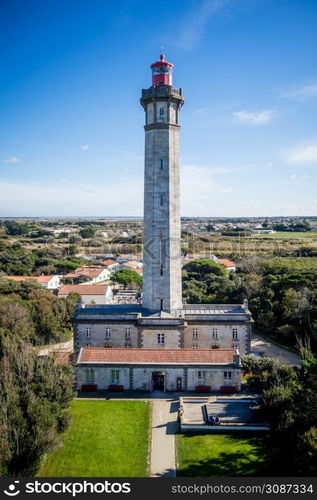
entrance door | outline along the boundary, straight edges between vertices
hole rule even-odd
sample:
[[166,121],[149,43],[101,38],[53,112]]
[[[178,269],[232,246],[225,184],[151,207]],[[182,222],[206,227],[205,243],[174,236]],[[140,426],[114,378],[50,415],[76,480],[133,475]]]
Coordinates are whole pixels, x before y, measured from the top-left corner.
[[152,376],[153,380],[153,389],[156,390],[160,390],[164,391],[165,389],[165,374],[161,372],[153,372]]
[[178,391],[182,391],[182,380],[179,376],[179,378],[177,378],[177,383],[176,390]]

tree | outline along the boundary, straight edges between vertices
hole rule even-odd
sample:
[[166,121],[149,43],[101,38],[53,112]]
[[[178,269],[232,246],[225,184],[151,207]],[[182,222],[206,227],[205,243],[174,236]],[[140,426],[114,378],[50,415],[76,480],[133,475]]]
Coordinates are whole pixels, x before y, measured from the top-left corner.
[[96,232],[96,229],[93,227],[85,227],[79,231],[80,236],[85,239],[89,238],[93,238]]
[[69,420],[67,409],[73,396],[72,383],[72,371],[70,367],[56,364],[54,358],[39,358],[33,348],[19,338],[13,340],[0,334],[0,370],[1,374],[0,383],[0,476],[35,476],[42,455],[50,450],[56,444],[59,433],[65,429]]
[[219,276],[226,276],[227,274],[225,267],[210,259],[206,259],[202,258],[203,259],[197,259],[190,262],[185,265],[184,268],[188,273],[190,275],[195,278],[199,280],[203,280],[207,274],[213,274]]
[[142,278],[136,271],[127,269],[119,269],[119,270],[115,272],[111,278],[111,280],[119,283],[124,285],[125,287],[130,286],[135,286],[135,285],[139,287],[142,285]]

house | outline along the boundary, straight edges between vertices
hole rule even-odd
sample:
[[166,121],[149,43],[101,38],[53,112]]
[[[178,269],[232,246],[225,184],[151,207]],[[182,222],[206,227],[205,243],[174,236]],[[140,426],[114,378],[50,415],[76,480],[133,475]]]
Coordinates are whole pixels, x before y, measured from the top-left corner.
[[226,268],[228,272],[235,272],[236,270],[236,263],[227,259],[217,259],[217,262],[222,265]]
[[128,262],[123,262],[120,267],[123,268],[137,271],[143,268],[143,266],[142,262],[136,261],[126,261]]
[[228,388],[232,392],[241,390],[240,377],[241,368],[240,355],[234,350],[216,350],[168,349],[122,349],[88,348],[81,348],[77,363],[77,390],[88,384],[94,384],[97,390],[134,390],[151,391],[155,389],[166,391],[192,391],[203,392],[218,391]]
[[57,289],[60,285],[60,277],[57,275],[51,275],[47,276],[41,275],[43,276],[5,276],[4,278],[9,280],[21,282],[26,281],[35,281],[42,286],[50,290],[53,290]]
[[103,260],[102,265],[106,267],[110,274],[112,274],[118,269],[119,265],[114,259],[108,259],[104,261]]
[[69,293],[76,293],[81,296],[81,300],[83,304],[107,304],[112,301],[113,295],[111,287],[107,285],[92,285],[83,284],[79,285],[64,285],[58,292],[58,298],[66,298]]
[[90,266],[84,266],[80,267],[75,270],[75,274],[79,275],[81,278],[85,279],[91,284],[96,284],[104,281],[108,281],[110,278],[110,274],[109,270],[102,266],[98,265],[92,265]]

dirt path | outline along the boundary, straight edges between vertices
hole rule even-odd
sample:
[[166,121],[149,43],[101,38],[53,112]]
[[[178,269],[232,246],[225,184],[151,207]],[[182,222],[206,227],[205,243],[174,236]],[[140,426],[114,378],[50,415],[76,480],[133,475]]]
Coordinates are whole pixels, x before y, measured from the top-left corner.
[[151,452],[151,462],[150,473],[151,477],[176,477],[175,447],[175,434],[178,428],[177,417],[177,410],[179,405],[177,401],[152,400],[152,429]]
[[69,352],[69,353],[73,351],[73,341],[72,339],[68,341],[63,343],[49,345],[42,348],[38,351],[38,354],[42,356],[46,356],[51,353],[55,352],[56,353],[65,352]]

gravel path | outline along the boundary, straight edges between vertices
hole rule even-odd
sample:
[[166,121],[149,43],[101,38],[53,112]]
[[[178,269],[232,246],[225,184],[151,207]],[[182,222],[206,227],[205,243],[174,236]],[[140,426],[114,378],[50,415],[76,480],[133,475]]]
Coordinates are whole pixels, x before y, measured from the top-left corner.
[[270,341],[258,334],[253,333],[251,339],[251,352],[258,352],[264,354],[262,355],[274,358],[279,358],[285,363],[290,365],[301,366],[300,357],[296,354],[276,345]]

